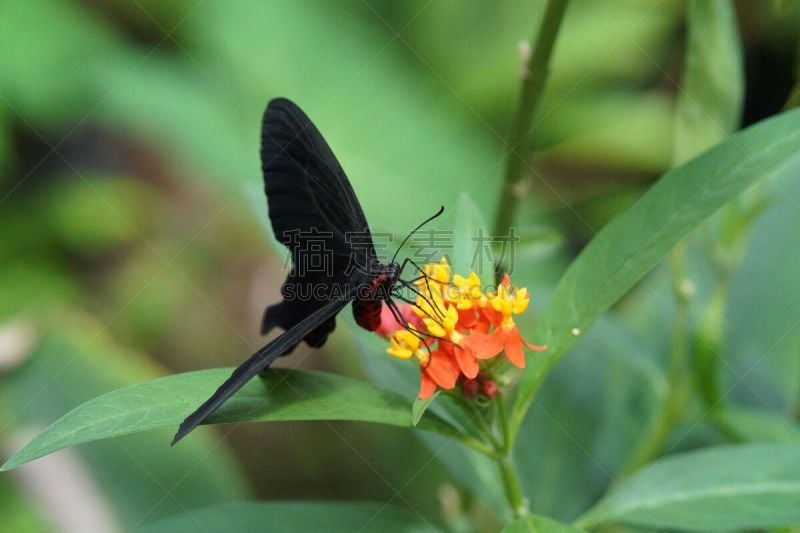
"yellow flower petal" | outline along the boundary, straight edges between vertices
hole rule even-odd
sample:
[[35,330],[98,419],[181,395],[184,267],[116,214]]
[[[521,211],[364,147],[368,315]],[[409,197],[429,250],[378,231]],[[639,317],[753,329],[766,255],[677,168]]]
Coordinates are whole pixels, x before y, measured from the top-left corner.
[[398,331],[389,339],[390,343],[390,347],[386,349],[387,353],[395,357],[402,359],[408,359],[418,351],[420,346],[420,339],[408,330],[402,329]]
[[436,337],[447,337],[447,330],[441,325],[436,321],[430,318],[423,318],[423,322],[427,329],[430,334]]

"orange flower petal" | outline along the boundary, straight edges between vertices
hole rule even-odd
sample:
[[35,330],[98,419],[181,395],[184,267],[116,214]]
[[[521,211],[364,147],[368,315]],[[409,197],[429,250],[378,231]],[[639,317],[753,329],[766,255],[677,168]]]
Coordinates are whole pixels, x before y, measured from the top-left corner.
[[467,378],[472,379],[476,377],[479,371],[479,365],[475,356],[471,351],[467,350],[458,345],[454,345],[453,348],[456,360],[461,371]]
[[432,353],[429,364],[425,369],[425,372],[436,384],[445,389],[452,389],[455,385],[460,372],[458,365],[452,356],[441,350]]
[[543,351],[547,349],[549,347],[546,345],[537,345],[526,342],[524,339],[521,339],[523,344],[530,349],[536,351]]
[[525,357],[523,349],[523,341],[521,336],[517,327],[516,326],[507,330],[507,336],[505,344],[505,350],[506,356],[511,363],[519,368],[525,368]]
[[480,309],[481,314],[483,315],[483,319],[490,324],[496,326],[500,326],[503,319],[503,314],[497,311],[489,305],[488,305]]
[[506,341],[506,331],[502,328],[497,328],[492,333],[488,334],[473,332],[470,336],[466,337],[464,342],[473,352],[478,359],[489,359],[496,356],[501,352]]
[[466,310],[459,310],[458,315],[459,315],[458,322],[459,329],[463,328],[470,329],[474,327],[478,322],[479,318],[477,314],[474,309],[468,309]]
[[427,375],[425,371],[422,370],[420,380],[420,388],[418,397],[421,401],[430,397],[435,393],[436,389],[436,383]]
[[487,334],[491,328],[491,322],[481,313],[478,318],[478,319],[474,325],[471,329],[475,332],[484,333],[482,334]]

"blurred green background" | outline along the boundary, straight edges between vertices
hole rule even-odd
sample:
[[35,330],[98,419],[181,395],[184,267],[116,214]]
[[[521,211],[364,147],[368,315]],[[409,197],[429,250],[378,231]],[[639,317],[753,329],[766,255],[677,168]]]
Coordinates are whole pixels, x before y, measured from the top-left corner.
[[[321,129],[348,173],[374,230],[404,232],[442,205],[452,207],[467,192],[492,220],[502,177],[504,138],[518,99],[518,41],[531,38],[544,4],[536,1],[482,2],[431,1],[5,0],[0,2],[0,448],[4,459],[42,427],[81,402],[107,391],[168,373],[236,364],[261,343],[257,328],[264,305],[279,298],[283,257],[270,241],[257,147],[261,114],[269,98],[285,96],[297,101]],[[216,502],[244,499],[371,499],[410,507],[436,523],[456,523],[462,510],[488,530],[498,522],[479,467],[470,471],[453,455],[430,457],[438,445],[395,428],[338,423],[289,423],[202,429],[176,449],[169,449],[169,431],[135,435],[67,451],[0,476],[1,529],[43,531],[132,528],[155,519]],[[537,308],[570,259],[606,221],[635,198],[671,165],[674,110],[685,40],[682,2],[574,0],[567,14],[552,63],[552,75],[535,124],[537,153],[517,225],[528,236],[518,254],[514,281],[532,288]],[[671,305],[668,279],[660,268],[594,329],[551,378],[521,443],[536,464],[522,465],[534,510],[568,520],[598,497],[663,394],[663,364]],[[784,337],[743,383],[736,380],[757,346],[777,338],[797,314],[800,188],[789,175],[766,188],[767,209],[757,222],[732,286],[725,346],[732,395],[743,405],[775,412],[797,413],[800,397],[797,335]],[[799,14],[790,2],[737,2],[746,65],[745,125],[780,111],[794,82]],[[311,357],[279,363],[366,376],[346,318],[331,344]],[[690,271],[702,297],[715,282],[701,244],[691,250]],[[719,438],[711,429],[695,428],[685,447]],[[379,343],[367,343],[365,358],[388,359]]]

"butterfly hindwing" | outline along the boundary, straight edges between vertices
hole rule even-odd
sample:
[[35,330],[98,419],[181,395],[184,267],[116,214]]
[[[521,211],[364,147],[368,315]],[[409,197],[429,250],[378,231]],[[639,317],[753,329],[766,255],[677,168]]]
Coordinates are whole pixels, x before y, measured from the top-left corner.
[[244,363],[237,367],[230,377],[223,383],[211,397],[186,418],[173,439],[172,444],[176,443],[201,423],[251,379],[270,366],[272,362],[296,344],[321,324],[335,316],[349,301],[349,297],[345,299],[329,301],[302,320],[292,328],[257,351]]

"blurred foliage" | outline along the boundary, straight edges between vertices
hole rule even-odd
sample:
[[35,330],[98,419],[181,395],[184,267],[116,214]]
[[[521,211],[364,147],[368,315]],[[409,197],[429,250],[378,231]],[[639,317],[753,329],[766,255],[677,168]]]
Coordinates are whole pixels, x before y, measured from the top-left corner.
[[[69,308],[54,309],[47,319],[55,323],[54,327],[40,321],[41,328],[53,332],[43,334],[32,353],[16,370],[4,379],[0,403],[3,407],[3,424],[13,432],[42,426],[83,402],[108,391],[145,380],[160,373],[153,362],[127,349],[116,346],[100,325]],[[133,527],[144,519],[174,514],[187,508],[246,497],[249,491],[238,465],[226,449],[217,447],[216,439],[208,435],[191,444],[184,453],[176,457],[167,454],[163,443],[168,442],[169,431],[135,435],[108,442],[92,444],[84,449],[86,475],[93,477],[116,511],[120,525]]]
[[[258,156],[259,120],[269,98],[287,95],[303,107],[323,132],[351,179],[374,229],[405,232],[443,204],[449,209],[439,228],[494,218],[504,155],[503,139],[515,108],[519,82],[517,42],[529,39],[542,13],[542,2],[517,0],[495,4],[419,0],[309,1],[5,0],[0,13],[0,331],[23,325],[35,333],[27,345],[0,341],[0,444],[7,455],[21,438],[96,395],[175,371],[235,364],[262,342],[256,333],[264,305],[278,298],[283,259],[266,230]],[[703,136],[679,111],[686,42],[685,2],[652,3],[638,0],[573,0],[552,61],[553,71],[535,123],[537,148],[517,222],[523,236],[514,277],[533,291],[533,306],[540,310],[570,260],[589,239],[675,163],[674,129]],[[79,473],[97,488],[120,529],[127,529],[175,516],[197,507],[251,497],[390,501],[434,525],[471,523],[490,531],[509,518],[492,462],[441,437],[346,423],[292,423],[206,431],[179,448],[169,449],[169,431],[127,436],[78,448]],[[580,341],[547,381],[522,428],[517,459],[534,512],[570,521],[588,510],[611,485],[664,401],[670,330],[675,310],[669,269],[662,265],[640,283]],[[742,200],[765,204],[756,219],[732,215],[743,229],[724,313],[721,384],[733,404],[718,426],[702,419],[703,405],[692,405],[700,421],[680,425],[667,445],[678,450],[727,441],[793,441],[800,407],[800,332],[797,328],[800,187],[793,167]],[[712,101],[741,113],[724,130],[752,123],[779,112],[794,84],[800,11],[792,2],[736,2],[746,94]],[[411,398],[416,390],[416,371],[384,356],[380,341],[354,334],[353,321],[346,316],[325,352],[280,363],[372,376],[376,383]],[[696,290],[689,314],[700,321],[721,278],[711,251],[721,240],[719,218],[689,239],[685,274]],[[25,490],[26,467],[0,478],[4,526],[15,531],[57,531],[40,494]],[[481,211],[467,220],[454,216],[465,192]],[[456,416],[439,400],[431,408],[444,417]],[[53,490],[69,492],[70,480],[53,479]],[[732,50],[716,41],[712,59]]]

